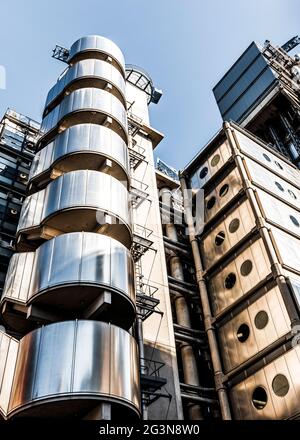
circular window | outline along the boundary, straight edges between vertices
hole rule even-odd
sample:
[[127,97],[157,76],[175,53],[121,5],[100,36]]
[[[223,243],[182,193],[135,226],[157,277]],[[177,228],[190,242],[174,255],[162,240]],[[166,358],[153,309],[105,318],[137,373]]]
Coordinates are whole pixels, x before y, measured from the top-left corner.
[[208,169],[209,168],[205,167],[200,171],[199,175],[201,179],[204,179],[206,176],[208,172]]
[[279,374],[275,376],[272,382],[272,386],[274,393],[278,396],[283,397],[288,393],[289,389],[289,383],[287,379],[284,375],[280,374]]
[[220,231],[216,236],[215,238],[215,242],[216,246],[219,246],[224,242],[225,238],[225,233],[222,231]]
[[237,337],[239,341],[239,342],[244,343],[248,338],[250,334],[250,330],[247,324],[243,324],[241,325],[240,325],[237,331]]
[[266,406],[268,399],[267,394],[264,388],[260,386],[254,390],[254,391],[252,395],[252,402],[255,408],[259,410],[261,410]]
[[294,199],[297,199],[297,197],[293,191],[289,189],[288,192],[290,196]]
[[228,192],[229,188],[229,186],[230,185],[226,184],[222,186],[219,192],[220,197],[224,197]]
[[217,199],[213,196],[209,199],[208,200],[206,206],[208,210],[212,209],[215,204],[216,200]]
[[243,262],[240,268],[240,272],[242,276],[248,276],[251,272],[253,268],[253,264],[251,260],[247,260]]
[[266,327],[268,323],[269,320],[268,315],[265,311],[261,311],[257,313],[254,319],[254,321],[256,328],[260,330]]
[[232,233],[236,232],[238,229],[240,225],[240,220],[237,218],[236,218],[232,220],[229,225],[229,232]]
[[283,166],[277,161],[275,161],[275,163],[279,169],[283,170]]
[[284,190],[284,189],[280,183],[279,182],[275,182],[276,185],[279,190],[283,192]]
[[272,162],[271,161],[270,157],[266,154],[264,152],[263,156],[268,162]]
[[225,279],[224,286],[225,284],[225,288],[229,290],[233,288],[236,282],[236,275],[233,273],[229,273]]
[[211,162],[210,162],[212,167],[213,167],[217,166],[220,161],[220,156],[221,155],[217,154],[212,158]]
[[300,226],[299,223],[299,222],[294,216],[290,215],[290,218],[293,224],[298,227]]

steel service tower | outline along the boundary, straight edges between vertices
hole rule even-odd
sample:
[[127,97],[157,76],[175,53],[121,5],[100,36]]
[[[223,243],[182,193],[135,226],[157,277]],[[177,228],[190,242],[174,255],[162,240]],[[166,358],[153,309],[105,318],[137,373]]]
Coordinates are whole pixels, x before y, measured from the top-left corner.
[[[143,119],[132,116],[129,131],[127,117],[126,78],[139,95],[130,106],[144,111],[150,101],[157,102],[161,96],[147,76],[132,66],[126,71],[122,53],[114,43],[100,36],[91,36],[78,39],[68,51],[61,49],[57,58],[69,64],[47,96],[36,154],[31,169],[27,190],[16,234],[16,253],[12,256],[1,301],[1,312],[6,331],[0,331],[0,409],[2,417],[29,416],[74,417],[91,419],[138,418],[141,414],[140,364],[143,364],[144,396],[149,396],[166,381],[155,381],[157,375],[149,373],[149,365],[143,357],[142,321],[152,313],[160,300],[151,297],[144,312],[142,290],[136,298],[135,275],[137,263],[153,243],[147,238],[150,232],[142,226],[133,228],[132,217],[132,204],[136,215],[148,196],[146,184],[134,178],[132,174],[146,158],[134,138],[140,131],[148,145],[160,142],[163,136],[148,126]],[[152,391],[146,390],[148,375]],[[136,341],[140,342],[140,352]]]

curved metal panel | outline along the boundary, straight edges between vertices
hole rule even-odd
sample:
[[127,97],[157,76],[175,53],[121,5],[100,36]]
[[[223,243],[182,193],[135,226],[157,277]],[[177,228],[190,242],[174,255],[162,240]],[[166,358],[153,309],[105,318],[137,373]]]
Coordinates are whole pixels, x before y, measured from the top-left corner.
[[[116,69],[113,65],[101,60],[93,59],[86,59],[88,60],[83,60],[70,67],[65,73],[49,91],[46,99],[45,110],[57,100],[64,92],[84,87],[95,87],[104,88],[99,84],[99,80],[103,81],[104,87],[107,82],[114,86],[118,90],[111,92],[120,99],[122,103],[126,106],[125,83],[124,79],[119,70]],[[84,81],[85,86],[79,86]],[[77,87],[73,84],[78,82]]]
[[[102,225],[102,232],[117,239],[129,248],[131,244],[131,214],[128,191],[121,182],[109,175],[100,172],[88,170],[80,170],[66,173],[49,184],[47,188],[26,198],[21,213],[17,234],[29,232],[45,225],[61,232],[90,231],[98,231]],[[107,219],[107,214],[112,217]],[[40,200],[44,201],[43,205]]]
[[129,165],[127,145],[120,136],[110,129],[106,127],[93,124],[80,124],[69,128],[60,134],[56,136],[55,140],[43,148],[36,154],[31,167],[29,179],[30,183],[38,188],[46,185],[52,179],[51,172],[54,168],[57,174],[82,169],[100,170],[103,165],[106,158],[113,161],[112,167],[106,172],[121,181],[126,181],[125,186],[129,178]]
[[92,35],[88,36],[82,37],[72,44],[71,49],[70,47],[68,62],[71,63],[75,58],[79,56],[88,58],[91,52],[93,57],[97,57],[97,53],[107,55],[112,57],[117,63],[121,69],[125,74],[125,62],[124,57],[121,51],[117,45],[112,41],[104,37],[96,35]]
[[88,87],[81,89],[75,90],[68,95],[48,114],[42,119],[41,130],[43,136],[40,141],[42,144],[47,141],[51,133],[55,136],[55,131],[62,130],[74,125],[81,123],[94,123],[103,124],[107,122],[107,117],[111,117],[113,120],[110,127],[121,135],[124,140],[127,141],[127,117],[126,110],[121,102],[112,94],[104,90]]
[[14,374],[19,345],[18,341],[2,331],[0,331],[0,413],[4,417],[6,417],[8,411],[9,401],[11,393],[11,389],[13,384]]
[[[289,332],[291,327],[291,321],[283,301],[279,288],[276,286],[220,327],[218,331],[221,352],[226,373],[227,372],[242,364],[256,354]],[[263,322],[264,326],[256,324],[256,318],[259,312],[266,314],[266,322]],[[249,334],[243,335],[242,326],[246,326],[249,330]]]
[[[138,369],[138,360],[136,342],[130,334],[119,328],[103,322],[89,321],[66,321],[39,328],[21,339],[16,365],[15,378],[9,406],[9,416],[17,413],[28,416],[33,415],[43,417],[49,405],[56,410],[50,412],[55,418],[74,414],[74,407],[81,416],[102,401],[112,403],[117,409],[118,416],[127,415],[135,416],[140,414],[139,395],[140,391]],[[118,368],[118,378],[116,382],[114,368]],[[58,405],[67,400],[68,405]]]
[[[300,345],[295,347],[262,368],[255,373],[233,387],[231,391],[231,401],[235,419],[250,420],[274,420],[285,419],[299,415],[300,385],[299,381],[300,361]],[[287,379],[288,385],[284,395],[279,395],[274,392],[274,379],[279,374],[283,375]],[[262,387],[265,391],[266,395],[266,402],[264,407],[264,401],[258,410],[252,402],[253,393],[258,386]]]

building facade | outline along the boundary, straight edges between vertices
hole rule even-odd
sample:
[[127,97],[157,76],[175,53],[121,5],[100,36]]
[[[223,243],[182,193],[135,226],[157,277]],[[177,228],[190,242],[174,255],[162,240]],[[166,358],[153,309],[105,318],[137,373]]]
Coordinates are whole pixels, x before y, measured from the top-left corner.
[[240,124],[269,144],[299,167],[300,143],[299,133],[300,123],[300,102],[299,98],[300,84],[300,59],[298,55],[290,56],[288,51],[299,43],[299,39],[295,38],[295,43],[291,46],[287,44],[282,47],[275,46],[270,41],[266,41],[263,47],[253,41],[251,44],[215,86],[213,92],[224,122],[232,120]]
[[[8,110],[2,122],[0,183],[2,197],[1,244],[2,284],[7,273],[1,297],[0,362],[0,416],[5,419],[28,416],[106,420],[139,420],[285,419],[298,417],[300,356],[297,340],[300,329],[300,273],[298,248],[300,237],[300,183],[297,158],[286,134],[282,148],[257,131],[258,126],[270,134],[270,107],[285,99],[296,115],[280,106],[285,118],[292,118],[296,133],[297,61],[269,43],[263,48],[253,43],[214,90],[223,117],[236,120],[240,125],[227,121],[214,138],[180,174],[159,159],[156,168],[152,152],[164,137],[150,124],[149,105],[158,103],[163,92],[155,88],[149,74],[137,66],[125,64],[122,51],[111,41],[98,35],[79,38],[69,49],[57,46],[52,55],[67,67],[47,95],[41,125]],[[288,67],[289,76],[281,74]]]
[[0,125],[0,203],[1,207],[0,228],[0,289],[1,295],[10,258],[13,253],[13,245],[21,208],[25,195],[28,179],[30,167],[34,156],[34,146],[36,142],[39,131],[39,124],[35,121],[10,109],[8,109],[2,119]]

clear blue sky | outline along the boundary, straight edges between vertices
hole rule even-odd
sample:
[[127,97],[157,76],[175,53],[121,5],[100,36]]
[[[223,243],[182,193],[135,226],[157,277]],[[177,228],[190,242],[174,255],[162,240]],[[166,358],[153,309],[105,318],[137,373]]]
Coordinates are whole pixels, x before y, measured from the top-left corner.
[[98,34],[109,37],[119,45],[125,54],[126,62],[140,65],[150,73],[156,86],[163,89],[164,94],[158,106],[151,104],[151,121],[153,126],[165,134],[165,139],[157,149],[157,153],[162,159],[178,168],[182,168],[219,128],[221,120],[211,89],[232,63],[253,40],[263,43],[266,38],[277,44],[281,44],[300,32],[300,0],[94,0],[1,0],[0,55],[0,65],[5,66],[7,75],[7,90],[0,90],[0,114],[10,107],[39,121],[48,89],[53,85],[65,65],[51,58],[52,48],[57,44],[67,47],[81,35]]

